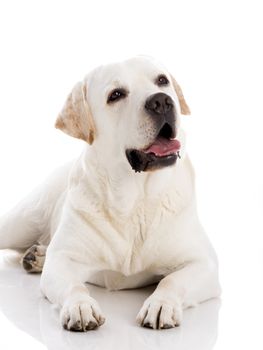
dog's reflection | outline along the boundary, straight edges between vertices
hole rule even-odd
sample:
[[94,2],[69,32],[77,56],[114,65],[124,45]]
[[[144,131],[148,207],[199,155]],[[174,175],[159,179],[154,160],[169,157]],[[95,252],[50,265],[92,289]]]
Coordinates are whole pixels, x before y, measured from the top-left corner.
[[211,300],[191,309],[185,310],[183,324],[179,328],[157,331],[138,327],[135,322],[136,315],[146,297],[154,290],[154,286],[137,290],[130,290],[115,292],[110,292],[102,288],[90,286],[90,292],[99,302],[106,316],[106,323],[100,329],[86,333],[74,333],[63,330],[58,320],[58,310],[42,297],[39,287],[40,276],[26,273],[20,267],[3,264],[0,269],[0,310],[18,327],[46,345],[48,349],[81,349],[84,345],[86,349],[151,349],[163,348],[167,349],[204,350],[212,349],[216,341],[220,303],[218,299]]

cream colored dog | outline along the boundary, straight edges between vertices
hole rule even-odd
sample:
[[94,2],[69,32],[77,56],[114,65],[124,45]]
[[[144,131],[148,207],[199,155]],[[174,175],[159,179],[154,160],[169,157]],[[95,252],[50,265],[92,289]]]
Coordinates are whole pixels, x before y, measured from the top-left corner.
[[41,186],[4,217],[0,220],[0,248],[24,249],[23,266],[27,271],[36,272],[43,270],[41,278],[41,290],[50,301],[61,306],[60,318],[63,326],[69,330],[85,331],[102,325],[105,319],[96,300],[90,297],[86,282],[112,289],[135,288],[159,282],[155,291],[145,302],[138,314],[137,321],[140,325],[157,329],[174,327],[181,323],[183,309],[219,295],[219,288],[216,256],[197,217],[194,188],[194,173],[185,151],[184,133],[180,127],[180,114],[189,114],[189,110],[179,86],[166,69],[152,59],[138,57],[123,62],[100,67],[94,70],[73,88],[56,123],[56,127],[70,135],[88,142],[80,158],[58,170]]

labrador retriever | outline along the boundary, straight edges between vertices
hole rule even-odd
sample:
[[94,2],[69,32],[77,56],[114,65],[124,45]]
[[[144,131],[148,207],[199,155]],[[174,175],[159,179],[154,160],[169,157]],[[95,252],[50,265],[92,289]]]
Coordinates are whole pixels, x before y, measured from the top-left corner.
[[198,219],[194,186],[194,173],[185,149],[185,136],[180,124],[180,117],[190,112],[180,87],[174,78],[161,64],[150,58],[136,57],[123,62],[102,66],[94,70],[74,87],[56,121],[57,128],[74,137],[85,141],[84,151],[77,160],[64,166],[56,171],[39,187],[0,220],[0,249],[8,248],[25,251],[22,261],[23,267],[30,272],[41,272],[41,290],[51,303],[61,306],[60,317],[63,327],[68,330],[85,331],[96,328],[104,323],[105,319],[98,303],[89,293],[87,282],[113,290],[141,287],[158,282],[156,289],[144,303],[137,317],[137,324],[155,329],[167,329],[181,324],[183,309],[220,295],[216,255]]

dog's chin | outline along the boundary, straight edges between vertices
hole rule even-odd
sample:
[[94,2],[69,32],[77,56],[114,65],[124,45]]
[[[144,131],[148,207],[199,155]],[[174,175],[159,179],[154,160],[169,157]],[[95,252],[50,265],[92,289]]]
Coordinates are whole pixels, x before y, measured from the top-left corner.
[[163,156],[158,156],[153,153],[147,153],[142,150],[131,149],[127,149],[129,150],[126,150],[126,154],[128,161],[132,168],[135,172],[148,171],[152,171],[160,169],[166,167],[171,166],[175,164],[178,157],[179,157],[179,153],[178,152]]

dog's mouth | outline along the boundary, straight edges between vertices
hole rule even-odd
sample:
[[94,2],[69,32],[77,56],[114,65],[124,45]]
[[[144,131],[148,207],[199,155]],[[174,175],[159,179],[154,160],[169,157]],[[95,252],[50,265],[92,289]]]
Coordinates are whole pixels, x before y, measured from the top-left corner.
[[145,148],[141,150],[131,149],[126,150],[126,155],[129,162],[132,168],[136,172],[155,170],[159,169],[163,167],[169,166],[174,164],[179,156],[180,147],[181,147],[180,143],[175,137],[175,130],[166,122],[158,134],[154,142]]

